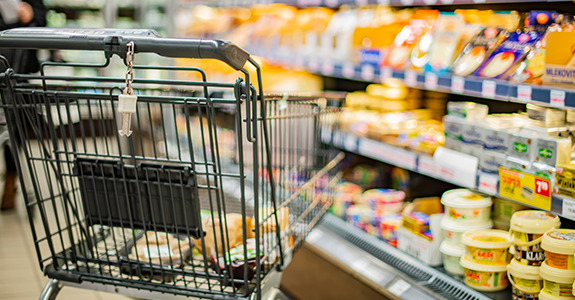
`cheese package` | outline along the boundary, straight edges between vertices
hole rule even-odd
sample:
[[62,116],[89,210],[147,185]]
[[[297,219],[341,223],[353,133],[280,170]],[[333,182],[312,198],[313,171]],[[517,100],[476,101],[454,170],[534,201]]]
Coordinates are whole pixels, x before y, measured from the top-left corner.
[[461,15],[453,13],[446,13],[442,12],[439,17],[433,34],[433,42],[430,51],[429,61],[425,67],[425,71],[437,72],[440,73],[448,71],[456,52],[464,24]]
[[542,38],[543,34],[533,31],[529,32],[515,32],[496,49],[489,57],[474,73],[475,75],[487,78],[507,79],[513,72],[517,66],[533,48],[538,41]]
[[403,69],[409,61],[412,51],[417,43],[423,35],[431,30],[436,20],[439,15],[439,11],[435,10],[419,10],[409,22],[396,37],[384,61],[384,65],[397,69]]
[[508,32],[500,28],[494,27],[483,28],[477,35],[475,35],[472,39],[465,47],[453,64],[452,69],[453,73],[460,76],[467,76],[474,72],[500,43],[508,36]]
[[575,32],[564,32],[555,31],[547,34],[546,40],[545,72],[542,78],[543,83],[558,83],[575,84]]
[[526,20],[526,26],[529,31],[534,31],[544,33],[547,31],[548,27],[555,23],[556,19],[558,15],[556,11],[530,11]]
[[521,18],[517,11],[498,11],[491,15],[488,23],[488,27],[496,27],[501,28],[509,32],[514,32],[518,27]]
[[555,166],[558,164],[567,164],[570,162],[571,146],[572,146],[571,139],[566,138],[544,137],[538,137],[535,142],[535,156],[537,162],[542,163],[549,166]]

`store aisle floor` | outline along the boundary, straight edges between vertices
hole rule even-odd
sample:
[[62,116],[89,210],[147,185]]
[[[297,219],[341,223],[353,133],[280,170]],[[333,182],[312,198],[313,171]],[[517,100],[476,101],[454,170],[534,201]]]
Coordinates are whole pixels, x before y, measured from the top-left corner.
[[[20,195],[17,200],[17,209],[10,211],[0,211],[0,299],[7,300],[25,300],[38,299],[44,285],[47,281],[40,270],[30,230],[28,219],[24,206],[23,200]],[[58,295],[57,300],[109,300],[130,299],[130,298],[114,294],[92,291],[68,287],[64,287]]]

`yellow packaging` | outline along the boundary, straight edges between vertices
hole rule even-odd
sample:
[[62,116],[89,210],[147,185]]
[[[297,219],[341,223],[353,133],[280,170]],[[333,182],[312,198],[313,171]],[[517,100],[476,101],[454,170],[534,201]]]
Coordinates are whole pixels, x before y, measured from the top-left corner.
[[527,210],[514,213],[511,219],[510,234],[512,238],[513,246],[515,253],[514,257],[516,261],[522,264],[527,265],[539,266],[545,259],[545,253],[541,248],[541,242],[544,233],[551,229],[560,227],[560,221],[558,217],[550,213],[536,210]]
[[[527,299],[533,299],[532,297],[539,293],[541,289],[542,285],[542,280],[539,274],[539,267],[535,266],[529,266],[523,265],[514,260],[513,259],[507,267],[508,271],[508,276],[509,280],[513,287],[512,294],[519,299],[525,299],[521,297],[527,297]],[[531,294],[531,298],[527,296]]]
[[482,265],[474,263],[471,259],[464,255],[459,262],[464,269],[464,280],[465,284],[477,290],[484,291],[497,291],[505,289],[509,284],[509,282],[506,274],[507,266],[505,265],[500,266]]
[[516,30],[518,26],[520,21],[520,17],[517,11],[506,11],[508,12],[501,11],[502,12],[497,12],[491,15],[490,19],[487,26],[494,27],[498,27],[504,29],[509,32],[512,32]]
[[509,258],[509,247],[511,244],[508,232],[499,230],[478,230],[464,233],[462,237],[462,243],[467,246],[467,255],[474,263],[484,265],[507,265]]
[[561,164],[557,166],[555,180],[555,192],[569,196],[575,194],[575,165],[569,164]]
[[545,67],[545,72],[542,78],[543,83],[554,83],[575,84],[575,53],[573,53],[573,49],[575,49],[575,32],[550,32],[547,36],[546,44]]
[[545,233],[542,239],[541,246],[545,251],[546,263],[553,268],[563,270],[575,271],[575,264],[574,260],[575,248],[575,230],[569,229],[556,229]]
[[561,297],[572,297],[572,285],[575,280],[575,271],[569,270],[563,270],[551,267],[546,261],[541,265],[540,270],[540,275],[543,280],[543,287],[542,291],[552,296]]

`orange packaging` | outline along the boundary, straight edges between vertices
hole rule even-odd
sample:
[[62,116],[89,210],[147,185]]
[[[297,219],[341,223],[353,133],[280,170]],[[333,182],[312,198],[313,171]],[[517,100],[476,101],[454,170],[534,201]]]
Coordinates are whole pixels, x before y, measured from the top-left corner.
[[388,53],[385,58],[383,64],[394,69],[403,69],[407,64],[414,48],[423,35],[432,29],[439,15],[439,11],[435,10],[419,10],[414,15],[414,16],[395,38]]

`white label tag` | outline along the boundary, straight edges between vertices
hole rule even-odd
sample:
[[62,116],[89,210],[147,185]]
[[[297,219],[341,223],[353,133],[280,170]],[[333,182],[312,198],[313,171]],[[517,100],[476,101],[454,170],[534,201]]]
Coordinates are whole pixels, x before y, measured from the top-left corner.
[[424,4],[428,5],[432,5],[436,4],[436,0],[423,0]]
[[355,65],[354,65],[351,63],[345,63],[343,66],[342,71],[342,75],[345,77],[349,78],[353,78],[355,74]]
[[356,5],[360,6],[364,6],[368,4],[368,0],[355,0]]
[[411,286],[410,284],[405,281],[401,279],[398,279],[390,285],[388,289],[388,291],[398,297],[399,297],[405,293]]
[[[146,258],[155,258],[168,257],[172,255],[171,251],[170,251],[169,247],[165,246],[161,246],[155,247],[157,246],[150,245],[147,252],[143,252]],[[145,248],[142,249],[145,251]]]
[[326,5],[329,7],[335,7],[339,5],[339,0],[325,0]]
[[408,86],[413,87],[417,86],[417,73],[414,71],[406,71],[405,74],[405,84]]
[[381,68],[380,71],[380,81],[382,81],[382,82],[386,79],[391,78],[393,76],[393,72],[392,69],[388,68]]
[[531,101],[532,99],[532,90],[531,86],[525,85],[519,85],[517,88],[517,99],[518,101],[527,103]]
[[438,174],[438,167],[434,162],[433,158],[431,157],[421,155],[419,158],[417,167],[419,172],[423,173],[428,175],[435,176]]
[[427,89],[434,90],[437,88],[438,84],[438,76],[434,73],[426,73],[425,76],[425,88]]
[[496,84],[494,81],[486,80],[482,82],[482,96],[488,98],[494,98],[496,94]]
[[364,64],[361,68],[361,78],[366,81],[371,81],[374,79],[375,75],[375,70],[373,66],[368,64]]
[[564,199],[563,201],[562,212],[562,216],[569,219],[575,219],[575,201]]
[[565,91],[561,90],[551,90],[550,95],[550,105],[556,107],[562,108],[565,107]]
[[390,0],[379,0],[377,1],[379,5],[388,5],[390,4]]
[[344,148],[348,151],[353,152],[357,151],[357,145],[358,139],[356,136],[349,134],[347,135],[346,136],[344,142]]
[[317,71],[319,67],[319,63],[317,58],[310,58],[310,60],[308,62],[308,67],[309,71],[314,72],[316,72]]
[[481,191],[486,193],[490,195],[496,195],[498,191],[498,184],[499,180],[498,176],[494,175],[486,174],[480,174],[479,177],[479,185],[478,189]]
[[381,142],[376,141],[369,139],[362,139],[359,145],[359,150],[358,152],[362,155],[370,157],[378,160],[411,170],[415,170],[417,166],[417,155],[414,153],[404,149],[385,144]]
[[331,61],[325,60],[322,63],[321,72],[324,74],[330,75],[333,74],[334,70],[334,65]]
[[415,0],[402,0],[400,1],[402,5],[408,6],[413,5],[414,1]]
[[456,93],[463,93],[464,91],[465,80],[463,77],[459,76],[453,76],[452,78],[451,87],[452,91]]

